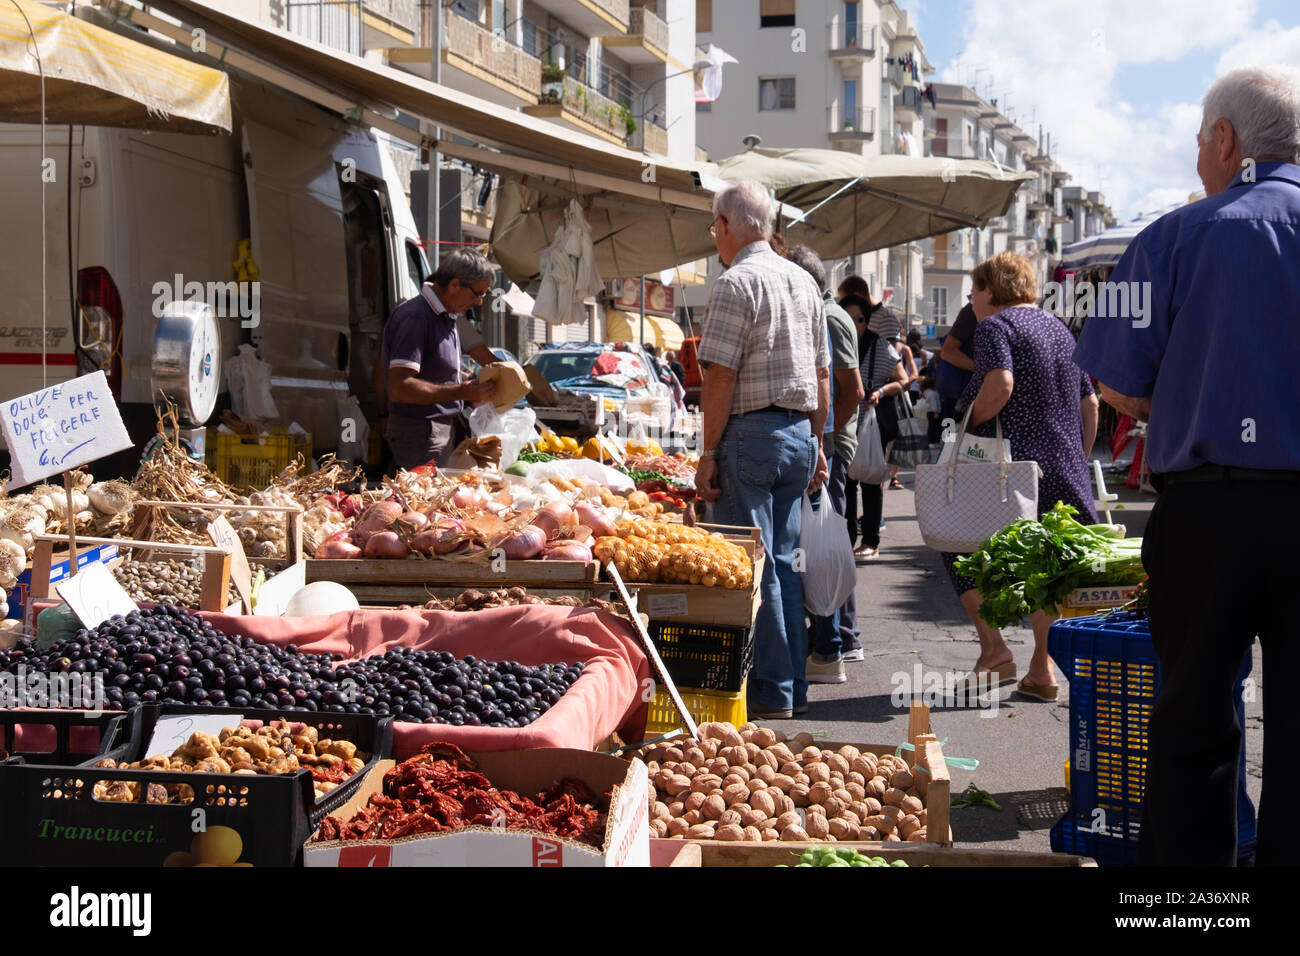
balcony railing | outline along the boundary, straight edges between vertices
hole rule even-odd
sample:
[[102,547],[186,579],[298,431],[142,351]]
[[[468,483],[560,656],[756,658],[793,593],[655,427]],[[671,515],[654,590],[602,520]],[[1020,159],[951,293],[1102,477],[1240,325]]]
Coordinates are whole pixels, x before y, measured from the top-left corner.
[[360,0],[292,0],[285,4],[286,26],[288,32],[355,56],[363,56],[364,48],[361,12],[364,5]]
[[874,107],[864,106],[851,109],[846,112],[837,104],[828,108],[829,132],[834,135],[843,134],[852,134],[865,138],[874,137],[876,130],[876,111]]
[[565,113],[587,122],[619,138],[626,140],[629,136],[626,119],[627,109],[616,101],[605,96],[570,76],[565,78],[562,105]]
[[474,67],[515,87],[521,98],[534,98],[540,93],[542,64],[538,58],[474,22],[457,15],[446,17],[446,43],[444,55],[455,55],[469,61]]
[[367,12],[372,12],[395,25],[414,32],[419,32],[421,20],[419,0],[364,0],[363,5]]
[[923,97],[922,90],[915,86],[904,86],[894,99],[894,108],[896,113],[903,111],[910,111],[914,113],[920,113],[922,109]]
[[977,263],[976,258],[972,253],[957,250],[944,246],[926,252],[923,256],[923,265],[926,269],[968,272],[974,268]]
[[646,45],[667,56],[669,44],[669,32],[667,23],[650,10],[642,6],[631,7],[629,19],[629,35],[640,35]]
[[647,120],[641,124],[640,129],[642,140],[642,148],[647,152],[662,155],[668,155],[668,134],[666,128],[656,123]]
[[580,0],[590,6],[594,6],[609,14],[623,24],[628,24],[630,17],[629,0]]
[[522,24],[524,41],[523,50],[543,61],[565,59],[566,74],[579,84],[594,90],[609,90],[601,94],[630,108],[641,91],[626,75],[599,62],[591,61],[583,54],[574,52],[558,38],[532,22],[523,19]]
[[873,24],[849,23],[841,19],[841,21],[828,24],[828,47],[831,56],[849,56],[856,55],[865,57],[874,55],[876,51],[876,41],[877,27]]

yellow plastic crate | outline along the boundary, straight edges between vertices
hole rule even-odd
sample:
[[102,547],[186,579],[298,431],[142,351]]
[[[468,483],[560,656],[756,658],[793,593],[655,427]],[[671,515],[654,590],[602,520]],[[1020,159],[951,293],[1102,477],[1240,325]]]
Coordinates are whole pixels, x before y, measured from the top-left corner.
[[312,435],[290,435],[284,426],[274,426],[270,435],[256,435],[218,434],[216,444],[215,471],[222,481],[234,487],[250,489],[265,489],[275,477],[300,454],[309,465],[311,459]]
[[[736,693],[712,691],[697,688],[679,687],[678,692],[683,702],[697,724],[707,722],[728,722],[738,726],[747,721],[746,693],[744,689]],[[661,687],[657,687],[655,697],[650,706],[646,730],[647,738],[667,733],[681,727],[681,719],[667,693]]]
[[1076,618],[1090,616],[1117,608],[1128,602],[1136,592],[1138,584],[1111,585],[1077,589],[1066,596],[1060,607],[1062,618]]

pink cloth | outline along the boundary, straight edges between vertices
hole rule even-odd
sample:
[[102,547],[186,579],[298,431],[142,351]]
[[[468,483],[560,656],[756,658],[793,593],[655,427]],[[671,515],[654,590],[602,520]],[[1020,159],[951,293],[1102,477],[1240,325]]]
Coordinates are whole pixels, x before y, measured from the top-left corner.
[[433,740],[450,742],[466,750],[495,751],[545,747],[592,749],[616,730],[628,743],[642,740],[649,707],[642,690],[651,676],[649,663],[631,626],[618,617],[592,609],[530,605],[487,609],[470,613],[418,610],[362,610],[309,619],[203,614],[220,630],[267,643],[298,646],[305,653],[341,653],[348,660],[375,655],[397,646],[447,651],[460,658],[470,655],[487,660],[513,660],[528,665],[583,662],[584,670],[578,681],[539,719],[525,728],[496,728],[395,722],[394,757],[402,761]]

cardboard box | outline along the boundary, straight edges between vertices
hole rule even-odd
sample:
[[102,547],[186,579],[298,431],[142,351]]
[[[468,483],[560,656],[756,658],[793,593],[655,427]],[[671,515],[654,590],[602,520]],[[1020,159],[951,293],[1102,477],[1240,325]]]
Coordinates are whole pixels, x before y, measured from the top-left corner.
[[[6,598],[8,605],[8,618],[23,619],[32,586],[33,568],[29,567],[18,576],[15,587],[9,590]],[[119,547],[113,544],[78,549],[77,567],[80,569],[92,563],[108,564],[119,557]],[[66,554],[61,561],[51,564],[49,575],[49,586],[62,581],[69,575],[69,561]],[[46,593],[36,596],[45,597]]]
[[1135,594],[1140,585],[1106,585],[1075,589],[1064,598],[1061,605],[1063,617],[1076,617],[1092,615],[1119,607],[1129,602]]
[[[386,841],[349,841],[309,842],[304,849],[304,865],[311,867],[470,866],[563,867],[649,866],[648,775],[645,764],[588,751],[564,749],[534,749],[524,751],[470,754],[479,764],[479,771],[499,790],[510,790],[531,798],[565,777],[578,778],[600,794],[612,790],[605,841],[601,851],[582,844],[539,833],[475,827]],[[385,760],[372,771],[353,797],[332,815],[348,820],[382,787],[383,775],[396,764]]]

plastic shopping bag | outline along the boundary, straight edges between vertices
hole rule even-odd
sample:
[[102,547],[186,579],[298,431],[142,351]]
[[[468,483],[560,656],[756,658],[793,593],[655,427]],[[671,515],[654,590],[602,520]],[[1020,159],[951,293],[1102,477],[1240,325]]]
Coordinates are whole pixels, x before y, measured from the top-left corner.
[[876,407],[870,406],[860,416],[857,451],[846,469],[848,478],[866,484],[877,484],[885,480],[889,474],[889,466],[885,456],[876,415]]
[[496,436],[501,442],[500,470],[504,470],[516,461],[522,448],[539,437],[536,428],[536,414],[531,408],[512,408],[503,413],[497,413],[490,403],[477,406],[469,413],[468,420],[472,436],[476,439]]
[[803,502],[800,547],[804,555],[803,586],[805,608],[815,616],[829,616],[841,607],[856,586],[856,564],[845,518],[833,509],[824,487],[820,493],[818,509],[813,510],[811,498],[805,494]]

